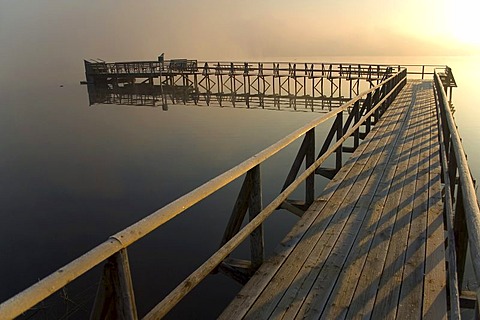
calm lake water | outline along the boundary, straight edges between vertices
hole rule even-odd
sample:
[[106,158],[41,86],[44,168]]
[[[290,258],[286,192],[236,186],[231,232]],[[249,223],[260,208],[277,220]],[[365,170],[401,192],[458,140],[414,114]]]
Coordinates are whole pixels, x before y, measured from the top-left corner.
[[[69,79],[58,79],[54,74],[42,82],[14,81],[0,88],[0,184],[2,207],[2,221],[0,228],[0,301],[5,300],[102,242],[113,234],[260,151],[320,114],[174,105],[166,113],[160,108],[110,105],[88,105],[87,87],[77,84],[84,79],[82,61],[76,61],[75,72]],[[240,185],[238,180],[128,248],[139,314],[144,314],[215,251],[220,241]],[[324,57],[320,58],[271,59],[267,60],[412,64],[447,64],[452,68],[459,88],[454,89],[455,116],[461,132],[473,174],[478,179],[480,175],[480,150],[477,139],[480,128],[475,81],[480,72],[479,57]],[[222,274],[209,277],[170,313],[169,318],[212,318],[220,312],[241,287]],[[95,270],[55,295],[61,302],[47,301],[33,318],[60,318],[74,311],[74,318],[87,318],[99,278],[99,270]],[[278,194],[298,148],[298,142],[262,166],[264,205]],[[266,245],[269,253],[298,219],[291,214],[279,210],[266,223]],[[325,179],[317,178],[317,194],[325,184]],[[245,257],[247,250],[242,246],[235,257]],[[321,140],[322,132],[318,130],[317,141]],[[53,303],[57,307],[43,309]]]

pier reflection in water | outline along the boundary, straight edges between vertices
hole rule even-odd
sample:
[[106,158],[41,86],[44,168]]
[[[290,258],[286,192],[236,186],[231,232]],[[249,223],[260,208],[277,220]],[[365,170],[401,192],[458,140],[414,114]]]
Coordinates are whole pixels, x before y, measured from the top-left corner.
[[163,86],[146,83],[128,83],[121,85],[104,84],[102,85],[88,84],[89,101],[90,105],[99,104],[110,104],[139,106],[162,107],[167,112],[169,104],[187,104],[191,105],[224,107],[255,108],[289,111],[324,112],[330,111],[334,107],[338,107],[350,99],[349,98],[337,97],[316,97],[269,95],[256,95],[216,93],[202,93],[194,91],[191,86],[175,85],[172,86],[168,85]]

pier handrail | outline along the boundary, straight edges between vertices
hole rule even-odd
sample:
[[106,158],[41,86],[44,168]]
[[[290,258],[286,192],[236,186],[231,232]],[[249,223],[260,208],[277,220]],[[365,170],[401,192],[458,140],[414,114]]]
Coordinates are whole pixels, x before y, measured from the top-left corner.
[[[323,162],[331,155],[339,150],[341,155],[342,144],[351,136],[355,136],[358,141],[360,126],[367,124],[367,134],[373,117],[376,122],[406,82],[407,69],[402,69],[379,84],[363,92],[342,106],[308,123],[267,148],[213,179],[121,231],[111,236],[104,242],[8,300],[0,304],[0,317],[5,318],[14,318],[48,297],[72,281],[101,263],[114,257],[113,262],[118,264],[121,289],[132,292],[122,292],[122,312],[128,318],[137,318],[126,248],[173,218],[241,176],[259,168],[259,165],[301,137],[306,137],[319,125],[331,119],[336,119],[332,128],[332,136],[337,132],[337,141],[327,150],[322,150],[318,157],[310,163],[306,160],[308,168],[286,186],[279,196],[263,209],[243,228],[234,235],[217,251],[152,310],[146,317],[148,319],[161,317],[174,307],[182,298],[210,273],[244,240],[262,225],[266,218],[284,203],[288,196],[303,182],[313,176]],[[342,113],[352,109],[356,110],[354,122],[352,110],[345,124]]]
[[[304,72],[305,74],[313,72],[321,72],[327,74],[336,73],[345,74],[354,73],[360,75],[380,76],[389,70],[392,66],[398,72],[406,67],[408,75],[417,75],[424,79],[428,74],[433,76],[435,68],[446,68],[446,65],[422,64],[357,63],[339,62],[320,62],[284,61],[280,62],[264,61],[250,61],[246,62],[236,61],[201,61],[185,59],[173,59],[162,61],[133,61],[125,62],[85,61],[88,71],[92,74],[101,74],[106,75],[116,73],[126,75],[135,74],[156,73],[174,71],[197,72],[202,73],[209,69],[222,73],[228,74],[230,72],[268,71],[279,72],[289,72],[293,66],[297,72]],[[185,64],[184,68],[175,68],[180,61]]]
[[[457,292],[451,293],[451,299],[459,300],[465,267],[467,244],[469,248],[476,281],[480,284],[480,211],[475,190],[475,184],[468,165],[467,159],[457,127],[451,111],[449,102],[439,73],[436,69],[434,76],[437,105],[439,116],[439,131],[443,178],[445,185],[445,209],[448,231],[449,249],[453,251],[448,271],[455,270],[457,274],[451,275],[458,284],[449,286],[454,289],[458,285]],[[477,312],[480,300],[480,290],[476,291]],[[447,69],[441,69],[443,73]]]

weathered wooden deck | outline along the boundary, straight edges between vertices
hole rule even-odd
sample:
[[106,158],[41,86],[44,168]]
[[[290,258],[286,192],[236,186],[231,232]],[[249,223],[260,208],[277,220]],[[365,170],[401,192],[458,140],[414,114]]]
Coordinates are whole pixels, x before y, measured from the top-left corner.
[[[392,75],[386,70],[382,81],[376,85],[370,81],[368,90],[355,93],[360,87],[351,83],[352,100],[301,127],[260,152],[110,237],[94,248],[23,291],[0,304],[0,318],[12,319],[28,312],[36,312],[35,306],[82,275],[103,264],[103,271],[91,315],[92,319],[117,318],[138,319],[127,249],[146,235],[158,229],[167,222],[233,181],[244,178],[219,249],[146,314],[143,319],[159,319],[165,316],[194,288],[212,273],[223,272],[246,285],[221,315],[221,319],[307,318],[312,319],[389,318],[410,319],[414,318],[447,319],[460,319],[464,308],[474,309],[479,319],[480,291],[470,292],[462,288],[468,247],[476,281],[480,283],[480,212],[473,179],[448,100],[451,95],[451,88],[456,86],[451,69],[447,66],[431,66],[434,81],[406,80],[409,74],[425,75],[425,65],[418,74],[398,65],[399,71]],[[280,194],[266,206],[261,206],[262,183],[260,167],[275,154],[303,138],[302,143],[295,157]],[[262,223],[280,207],[303,217],[292,229],[269,260],[264,261]],[[272,84],[279,81],[281,89],[297,82],[294,63],[279,71],[278,63],[273,67]],[[315,129],[329,120],[332,126],[316,158]],[[251,262],[229,257],[249,236],[251,241]],[[315,80],[326,69],[306,66],[304,78],[312,80],[310,90],[324,84]],[[334,178],[315,200],[315,173]],[[301,184],[305,184],[305,199],[293,201],[288,198]],[[245,66],[242,71],[265,82],[263,68],[260,63],[256,74]],[[246,76],[231,68],[227,78],[234,82]],[[342,152],[356,150],[342,168]],[[335,157],[335,168],[322,167],[327,157]],[[263,99],[267,93],[265,88],[257,90],[259,99]],[[207,75],[195,83],[210,82]],[[330,83],[340,94],[340,84]],[[240,92],[234,85],[231,95]],[[242,226],[248,212],[249,222]],[[377,122],[371,131],[372,121]],[[305,162],[305,171],[300,170]]]
[[272,258],[266,261],[221,315],[222,319],[265,319],[319,318],[326,319],[357,318],[441,319],[447,316],[446,268],[445,262],[443,209],[440,176],[441,172],[435,103],[431,81],[410,80],[369,135],[283,241]]

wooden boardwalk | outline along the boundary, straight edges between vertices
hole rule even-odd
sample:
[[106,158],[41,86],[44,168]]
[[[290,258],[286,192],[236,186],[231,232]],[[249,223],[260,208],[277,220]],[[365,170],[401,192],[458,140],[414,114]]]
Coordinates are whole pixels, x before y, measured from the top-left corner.
[[[480,310],[480,291],[472,292],[461,289],[468,246],[476,281],[480,283],[480,213],[473,180],[445,90],[456,86],[450,68],[433,66],[434,81],[407,80],[408,70],[398,65],[399,71],[368,90],[356,93],[353,99],[322,117],[316,118],[255,155],[115,234],[94,248],[23,291],[0,304],[0,318],[13,319],[27,312],[36,312],[36,306],[74,280],[102,264],[103,269],[91,315],[92,319],[117,318],[138,319],[133,283],[127,251],[135,243],[167,222],[235,180],[244,178],[219,249],[148,312],[143,319],[159,319],[165,316],[194,288],[211,274],[221,271],[246,284],[221,315],[220,319],[348,319],[355,318],[384,319],[447,319],[458,319],[465,308]],[[302,142],[280,194],[266,206],[262,206],[260,169],[268,159],[301,138]],[[283,205],[302,217],[268,260],[264,262],[262,223]],[[342,163],[342,146],[348,138],[357,149],[315,200],[314,175],[332,171],[319,170],[327,157],[335,156],[336,172]],[[305,203],[312,204],[305,213],[288,202],[288,198],[301,184],[305,184]],[[251,262],[228,259],[232,252],[249,237],[251,241]],[[291,80],[298,84],[292,64],[280,74],[277,63],[271,78],[285,87]],[[315,161],[315,128],[329,121],[332,125]],[[304,77],[312,80],[311,87],[315,90],[320,69],[311,67]],[[232,75],[218,74],[236,83],[236,77],[245,77],[233,69]],[[248,69],[249,75],[260,77],[263,67],[259,64],[257,76]],[[250,221],[241,227],[247,213]],[[358,145],[358,138],[366,136],[362,144]],[[373,119],[377,122],[370,132],[370,126]],[[421,73],[410,73],[424,76],[424,65]],[[304,162],[306,171],[299,170]],[[267,91],[258,95],[263,99]],[[359,132],[361,125],[365,133]]]
[[294,318],[325,319],[362,318],[382,319],[387,318],[410,319],[423,318],[444,320],[447,316],[447,300],[442,193],[436,109],[431,81],[410,80],[369,135],[283,241],[272,258],[266,261],[221,315],[222,319],[290,319]]

